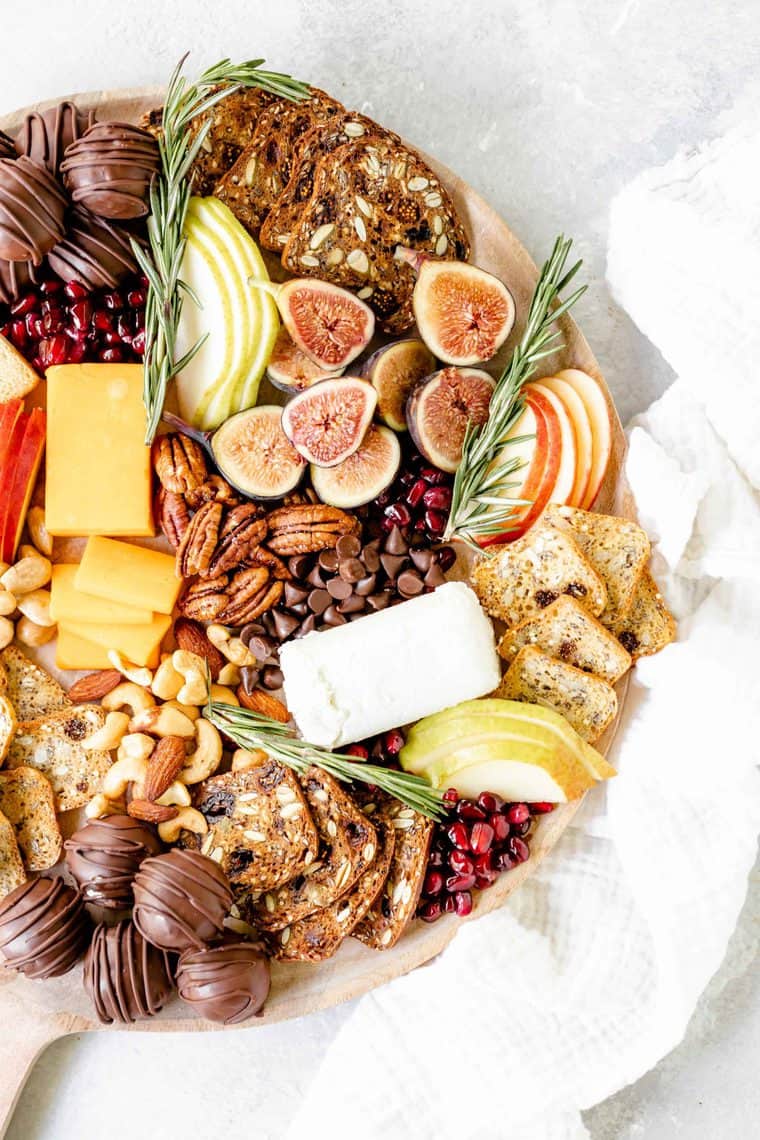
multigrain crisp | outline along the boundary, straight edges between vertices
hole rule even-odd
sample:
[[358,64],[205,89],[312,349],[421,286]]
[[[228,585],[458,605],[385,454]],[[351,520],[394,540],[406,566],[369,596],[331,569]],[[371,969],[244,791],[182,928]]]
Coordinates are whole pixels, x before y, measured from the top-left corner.
[[6,818],[13,827],[17,843],[26,868],[31,871],[43,871],[53,866],[60,860],[62,848],[62,837],[56,817],[53,791],[45,777],[35,768],[23,766],[10,771],[0,769],[0,814]]
[[111,754],[104,750],[83,748],[84,743],[105,724],[106,712],[101,706],[90,704],[60,709],[30,721],[19,721],[6,761],[8,770],[26,766],[38,769],[49,782],[54,793],[56,811],[61,812],[84,806],[100,790],[104,776],[112,764]]
[[26,875],[13,826],[6,816],[0,810],[0,901],[13,890],[27,880]]

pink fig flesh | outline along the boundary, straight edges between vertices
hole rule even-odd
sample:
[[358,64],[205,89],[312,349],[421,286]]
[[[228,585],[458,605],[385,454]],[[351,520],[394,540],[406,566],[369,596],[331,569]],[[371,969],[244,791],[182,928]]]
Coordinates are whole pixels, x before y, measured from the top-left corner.
[[267,368],[267,377],[275,387],[290,394],[295,394],[308,388],[324,379],[340,374],[340,370],[327,372],[318,365],[299,348],[292,339],[284,324],[280,329]]
[[261,405],[234,415],[219,427],[211,438],[211,450],[219,471],[235,488],[248,497],[260,499],[277,499],[290,492],[298,485],[306,469],[305,461],[288,440],[281,426],[281,408],[273,405]]
[[277,296],[278,307],[285,325],[295,344],[322,370],[334,373],[343,369],[363,351],[373,336],[375,323],[373,311],[349,291],[323,281],[304,278],[290,280],[280,287]]
[[418,328],[424,342],[437,358],[452,365],[469,366],[491,359],[508,337],[515,321],[515,304],[511,293],[499,279],[479,268],[460,262],[442,262],[428,259],[421,262],[413,295],[413,308]]
[[322,381],[296,396],[282,410],[282,428],[296,449],[307,461],[319,467],[333,467],[353,454],[360,446],[372,421],[377,401],[377,393],[367,381],[354,377],[340,377]]
[[435,373],[417,386],[409,397],[406,410],[407,422],[414,441],[421,453],[434,465],[448,472],[455,472],[462,458],[462,448],[467,425],[482,426],[488,418],[489,406],[496,382],[487,373],[479,369],[449,367]]
[[432,372],[435,367],[435,358],[423,342],[416,338],[409,338],[386,345],[375,352],[364,364],[362,373],[374,386],[378,394],[378,416],[392,429],[399,432],[407,429],[405,407],[408,395],[417,383]]
[[354,508],[372,501],[393,482],[401,462],[401,449],[397,436],[389,428],[378,425],[372,425],[357,451],[335,467],[323,468],[311,467],[312,486],[323,502],[344,509]]

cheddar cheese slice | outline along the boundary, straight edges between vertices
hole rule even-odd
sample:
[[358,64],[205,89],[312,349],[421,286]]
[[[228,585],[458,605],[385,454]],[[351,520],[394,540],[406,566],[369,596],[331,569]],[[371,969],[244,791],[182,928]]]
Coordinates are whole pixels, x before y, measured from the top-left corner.
[[155,613],[170,614],[176,601],[181,583],[175,574],[175,562],[171,555],[99,536],[94,536],[89,539],[75,578],[75,586],[78,591],[130,606],[146,608]]
[[56,564],[52,569],[50,610],[52,620],[59,622],[147,625],[152,621],[153,613],[150,609],[134,607],[90,594],[83,593],[76,589],[75,580],[79,568],[79,564]]
[[107,655],[107,650],[103,647],[78,636],[61,624],[58,629],[55,660],[57,668],[64,670],[86,670],[111,669],[112,665]]
[[161,642],[171,624],[170,615],[156,614],[148,625],[92,624],[76,622],[67,622],[58,628],[64,628],[78,637],[107,649],[117,650],[137,665],[153,668],[158,664],[159,660]]

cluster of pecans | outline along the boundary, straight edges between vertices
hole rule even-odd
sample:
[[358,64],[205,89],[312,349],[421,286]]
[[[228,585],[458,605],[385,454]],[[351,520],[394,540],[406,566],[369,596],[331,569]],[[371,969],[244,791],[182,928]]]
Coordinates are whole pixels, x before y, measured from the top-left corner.
[[50,592],[48,588],[52,572],[53,541],[45,526],[43,507],[34,505],[27,512],[26,526],[30,542],[20,544],[17,560],[11,565],[0,562],[0,649],[5,648],[14,639],[31,648],[41,647],[56,635],[56,626],[50,615]]

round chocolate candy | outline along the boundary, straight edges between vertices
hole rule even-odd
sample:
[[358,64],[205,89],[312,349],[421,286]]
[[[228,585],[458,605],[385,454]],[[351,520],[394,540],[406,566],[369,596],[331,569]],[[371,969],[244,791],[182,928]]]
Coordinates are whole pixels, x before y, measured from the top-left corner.
[[66,187],[74,201],[99,216],[112,219],[127,220],[142,217],[148,213],[148,193],[152,177],[160,168],[159,150],[155,139],[147,132],[130,124],[115,122],[96,123],[67,148],[60,168]]
[[11,138],[0,129],[0,158],[16,159],[17,153],[15,145]]
[[115,815],[100,819],[95,819],[88,822],[65,842],[66,861],[70,871],[79,886],[85,901],[104,908],[119,910],[130,908],[133,900],[133,880],[142,862],[149,856],[158,854],[164,849],[153,829],[147,824],[126,815]]
[[173,990],[172,972],[168,955],[145,940],[131,920],[125,920],[115,925],[100,924],[96,927],[84,964],[84,986],[94,1005],[98,1020],[108,1025],[114,1022],[129,1023],[152,1016],[160,1011]]
[[61,160],[67,147],[82,135],[94,121],[94,113],[80,111],[71,101],[65,101],[42,112],[33,112],[27,115],[17,135],[16,144],[19,153],[27,156],[35,163],[46,168],[52,175],[57,176]]
[[37,282],[37,276],[34,264],[30,261],[10,261],[0,260],[0,304],[10,304],[18,298],[24,291]]
[[89,289],[114,288],[125,276],[136,271],[137,264],[128,235],[81,207],[74,207],[69,216],[66,237],[48,253],[48,264],[55,274],[66,282],[77,281]]
[[66,197],[53,177],[42,167],[38,166],[25,156],[0,159],[0,258],[10,261],[30,261],[39,266],[44,256],[64,237],[64,214],[66,206]]
[[30,978],[45,979],[59,976],[68,972],[85,952],[89,940],[90,926],[81,895],[58,878],[54,879],[39,878],[27,882],[14,889],[0,903],[0,948],[8,963]]
[[199,1016],[215,1022],[234,1024],[259,1014],[268,996],[270,985],[270,967],[261,944],[227,938],[223,943],[201,950],[184,951],[180,958],[176,978],[179,995]]
[[180,952],[189,948],[200,948],[222,935],[224,920],[232,903],[232,893],[227,877],[215,861],[196,852],[174,849],[166,854],[149,858],[143,862],[134,880],[134,922],[145,938],[160,949]]

